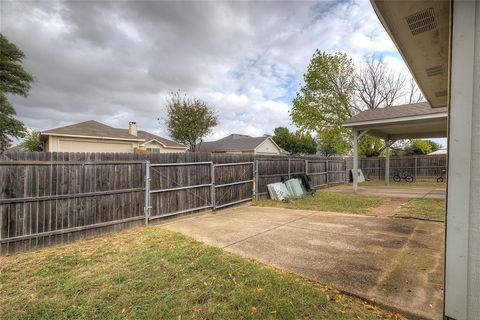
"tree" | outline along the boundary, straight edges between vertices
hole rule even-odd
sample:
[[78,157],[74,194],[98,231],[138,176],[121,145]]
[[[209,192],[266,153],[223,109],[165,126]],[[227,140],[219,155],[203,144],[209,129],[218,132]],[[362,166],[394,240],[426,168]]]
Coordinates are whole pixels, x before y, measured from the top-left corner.
[[340,127],[345,120],[358,112],[355,106],[351,105],[355,87],[354,68],[353,61],[348,58],[346,54],[338,52],[333,54],[330,54],[317,50],[311,60],[304,78],[305,83],[297,93],[293,101],[293,106],[290,113],[293,123],[303,129],[318,132],[325,128],[336,127]]
[[26,134],[22,142],[21,147],[26,150],[29,151],[42,151],[42,143],[40,137],[40,132],[39,132],[35,130],[31,130],[26,133]]
[[296,131],[295,133],[289,132],[288,128],[282,127],[277,127],[274,131],[273,141],[283,149],[292,154],[315,154],[317,150],[317,145],[314,138],[309,133],[305,133],[300,131]]
[[11,144],[12,138],[22,138],[25,134],[25,128],[22,122],[15,118],[16,114],[14,107],[9,102],[6,96],[7,93],[27,97],[33,81],[33,77],[23,69],[22,64],[25,57],[24,53],[8,40],[4,35],[0,33],[0,152],[5,151]]
[[[320,151],[325,155],[346,153],[351,148],[352,138],[350,130],[343,128],[342,123],[348,118],[362,111],[369,109],[375,109],[393,105],[406,94],[404,90],[405,76],[400,73],[390,71],[384,61],[369,58],[361,68],[356,72],[353,62],[343,53],[328,54],[317,50],[311,60],[304,78],[305,83],[297,93],[294,99],[291,114],[292,122],[302,129],[317,132],[320,142]],[[360,154],[371,156],[378,156],[381,152],[382,144],[380,139],[366,135],[361,138],[359,148]],[[415,92],[410,96],[415,97]]]
[[418,103],[424,101],[425,99],[418,86],[414,78],[410,77],[408,84],[409,85],[408,102],[409,104]]
[[393,105],[398,99],[404,95],[403,89],[405,82],[405,75],[390,71],[384,60],[375,60],[371,57],[366,60],[364,65],[360,68],[356,76],[356,86],[355,86],[357,109],[363,110],[370,109],[375,109]]
[[337,127],[333,127],[329,128],[326,128],[318,133],[318,147],[319,151],[322,155],[327,157],[331,156],[342,155],[346,154],[350,150],[352,146],[350,142],[349,143],[350,136],[349,132],[345,132],[345,130],[342,130]]
[[173,94],[167,102],[166,111],[167,109],[168,118],[166,122],[170,136],[177,142],[187,145],[190,151],[195,152],[197,149],[197,145],[201,142],[202,138],[211,133],[211,129],[217,125],[218,125],[218,118],[214,111],[204,102],[198,99],[190,99],[185,96],[181,97],[179,92]]
[[441,145],[433,141],[429,140],[411,140],[409,145],[406,146],[404,150],[404,154],[407,155],[425,155],[437,150],[441,148]]

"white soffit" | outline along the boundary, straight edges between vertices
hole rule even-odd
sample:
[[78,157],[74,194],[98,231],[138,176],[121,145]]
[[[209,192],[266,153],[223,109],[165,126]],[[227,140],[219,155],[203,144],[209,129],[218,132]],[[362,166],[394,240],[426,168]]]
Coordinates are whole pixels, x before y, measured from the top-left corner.
[[450,50],[449,41],[450,27],[451,1],[447,0],[425,1],[420,0],[416,1],[382,0],[370,0],[377,15],[397,47],[424,95],[432,107],[444,107],[448,105],[448,88],[449,54]]

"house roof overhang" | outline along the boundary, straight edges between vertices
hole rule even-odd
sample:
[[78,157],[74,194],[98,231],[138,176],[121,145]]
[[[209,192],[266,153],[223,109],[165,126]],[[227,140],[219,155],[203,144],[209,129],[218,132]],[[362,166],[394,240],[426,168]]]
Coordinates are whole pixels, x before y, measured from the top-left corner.
[[[385,139],[391,139],[395,140],[400,139],[429,138],[439,138],[447,136],[447,125],[448,113],[446,109],[434,109],[425,107],[419,111],[414,105],[407,105],[405,106],[390,107],[382,109],[367,110],[347,120],[343,125],[344,127],[362,131],[366,131],[370,135],[379,137]],[[403,110],[403,116],[393,116],[401,110]],[[417,110],[417,114],[411,112]]]
[[40,132],[41,138],[51,136],[59,137],[76,138],[92,139],[103,140],[109,140],[126,141],[143,142],[146,140],[144,139],[125,138],[121,138],[102,136],[84,135],[66,134],[60,133]]
[[371,0],[372,5],[379,19],[395,44],[424,95],[432,107],[443,107],[448,105],[449,73],[451,0],[440,0],[436,1],[426,0]]
[[426,117],[422,116],[399,118],[367,121],[345,124],[342,126],[358,130],[368,130],[367,134],[386,139],[390,139],[394,140],[403,139],[430,138],[441,138],[447,136],[447,112],[443,113],[440,113],[433,117]]

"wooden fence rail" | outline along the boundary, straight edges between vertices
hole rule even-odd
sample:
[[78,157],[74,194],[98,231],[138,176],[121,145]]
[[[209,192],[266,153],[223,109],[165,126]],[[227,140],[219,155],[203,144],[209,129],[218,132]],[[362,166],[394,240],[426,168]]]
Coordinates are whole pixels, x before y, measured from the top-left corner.
[[153,154],[147,155],[108,153],[34,153],[22,152],[0,155],[0,254],[7,254],[55,244],[70,242],[104,233],[123,229],[143,224],[155,219],[207,209],[214,209],[251,200],[254,193],[265,196],[267,183],[280,181],[282,176],[303,173],[309,174],[317,187],[345,181],[345,168],[343,159],[329,159],[314,157],[300,157],[237,155],[219,155],[204,153]]
[[[390,157],[390,178],[397,172],[407,172],[418,180],[435,180],[442,175],[442,171],[446,171],[447,160],[446,159],[446,155],[427,155],[423,156],[416,156],[394,157]],[[370,158],[361,158],[359,161],[359,167],[367,179],[384,179],[385,175],[385,157],[372,157]],[[346,169],[349,170],[353,168],[353,162],[352,158],[346,158]]]

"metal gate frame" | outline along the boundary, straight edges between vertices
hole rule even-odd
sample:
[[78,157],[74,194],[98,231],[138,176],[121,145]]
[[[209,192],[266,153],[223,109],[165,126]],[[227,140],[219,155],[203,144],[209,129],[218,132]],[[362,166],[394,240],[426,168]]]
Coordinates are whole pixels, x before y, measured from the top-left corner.
[[[212,187],[214,191],[212,192],[213,198],[213,210],[220,208],[252,200],[254,196],[255,192],[255,164],[252,160],[252,162],[243,162],[231,163],[217,164],[213,164],[212,169],[213,167],[213,185]],[[245,180],[228,183],[217,185],[215,185],[215,168],[219,167],[232,166],[236,166],[238,165],[252,165],[253,171],[252,179]],[[220,205],[216,205],[216,192],[217,188],[230,187],[236,185],[243,184],[248,183],[253,183],[252,197],[234,201]]]
[[159,189],[151,190],[150,183],[151,182],[150,169],[153,167],[164,167],[179,166],[202,165],[208,165],[213,167],[213,162],[211,161],[196,162],[176,163],[163,163],[151,164],[148,160],[146,163],[145,190],[145,223],[148,224],[152,220],[168,217],[180,214],[204,209],[213,208],[213,202],[214,198],[210,198],[210,204],[206,206],[191,208],[183,210],[161,214],[156,214],[152,215],[151,195],[155,193],[160,193],[181,190],[186,190],[204,187],[209,187],[213,188],[214,182],[213,171],[211,171],[211,182],[207,184],[173,187],[175,188]]

